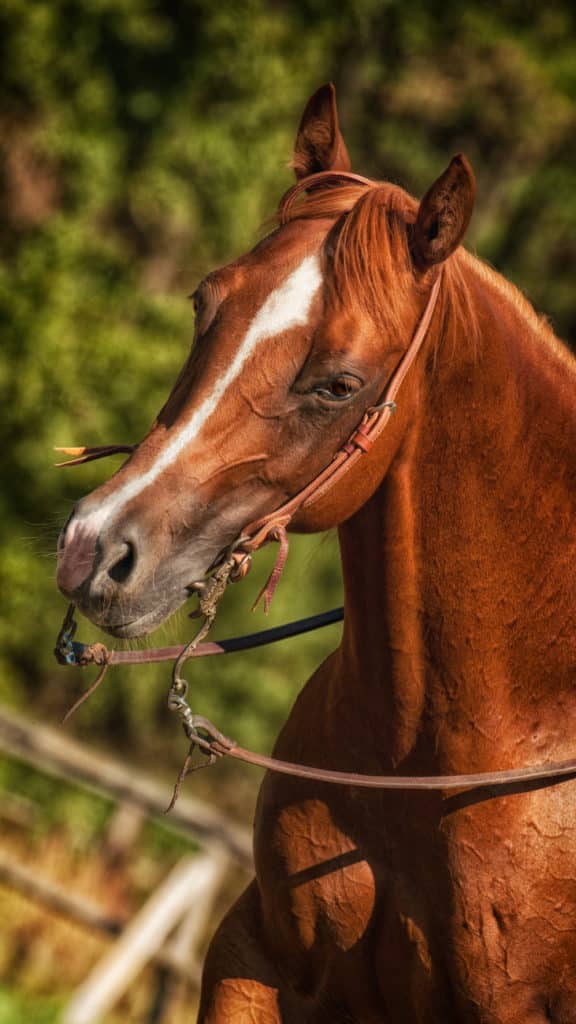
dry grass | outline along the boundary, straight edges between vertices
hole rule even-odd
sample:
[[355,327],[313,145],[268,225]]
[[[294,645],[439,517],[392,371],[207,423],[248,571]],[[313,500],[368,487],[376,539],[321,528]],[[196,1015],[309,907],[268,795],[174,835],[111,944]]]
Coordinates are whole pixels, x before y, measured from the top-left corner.
[[[126,857],[111,856],[105,841],[96,841],[88,851],[75,843],[74,836],[61,827],[53,828],[41,838],[22,828],[9,823],[3,830],[0,851],[5,857],[78,895],[82,895],[114,918],[129,918],[161,881],[178,857],[179,851],[154,857],[139,841]],[[9,887],[0,883],[0,982],[8,990],[27,997],[56,999],[63,1005],[109,947],[112,938],[98,934],[53,913]],[[107,1024],[143,1024],[148,1018],[159,989],[160,970],[150,965],[105,1020]],[[173,1024],[189,1024],[195,1017],[198,994],[185,984],[171,982],[162,1019]],[[225,905],[238,893],[246,879],[234,876],[219,900]],[[217,907],[214,914],[216,923],[222,908]]]

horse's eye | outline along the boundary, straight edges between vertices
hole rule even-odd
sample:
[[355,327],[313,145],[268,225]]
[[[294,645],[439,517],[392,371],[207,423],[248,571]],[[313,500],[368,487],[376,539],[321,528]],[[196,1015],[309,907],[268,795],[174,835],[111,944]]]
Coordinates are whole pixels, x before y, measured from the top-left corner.
[[345,398],[354,393],[356,389],[356,382],[353,378],[345,377],[341,377],[331,382],[330,391],[334,398]]
[[354,396],[361,386],[360,379],[348,374],[342,374],[332,379],[323,382],[313,390],[323,398],[327,398],[333,401],[343,401]]

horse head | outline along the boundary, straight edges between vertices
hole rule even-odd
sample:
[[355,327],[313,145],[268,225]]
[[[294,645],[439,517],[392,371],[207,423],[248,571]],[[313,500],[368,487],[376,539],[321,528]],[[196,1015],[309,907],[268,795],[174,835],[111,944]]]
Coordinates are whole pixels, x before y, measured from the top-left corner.
[[[275,227],[252,251],[206,277],[195,291],[196,328],[191,351],[168,399],[147,435],[116,474],[77,504],[60,536],[57,585],[90,619],[115,636],[131,637],[148,633],[182,605],[247,524],[272,511],[314,478],[331,460],[369,406],[377,402],[413,334],[438,270],[458,247],[470,218],[474,195],[474,178],[464,157],[456,157],[419,204],[399,187],[351,175],[347,150],[339,128],[333,85],[321,87],[306,106],[297,134],[293,162],[297,183],[280,202]],[[416,390],[408,387],[397,418],[365,464],[310,511],[296,514],[292,526],[303,531],[327,529],[351,517],[377,488],[401,440]]]

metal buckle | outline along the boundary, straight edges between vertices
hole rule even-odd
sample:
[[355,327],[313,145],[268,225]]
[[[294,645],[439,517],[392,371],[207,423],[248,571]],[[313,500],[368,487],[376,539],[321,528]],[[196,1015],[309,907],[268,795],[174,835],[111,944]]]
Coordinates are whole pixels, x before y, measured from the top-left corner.
[[390,409],[392,416],[397,410],[397,406],[394,400],[386,400],[370,408],[369,413],[380,412],[387,408]]
[[84,646],[73,642],[73,638],[76,632],[77,624],[74,618],[74,604],[70,604],[68,608],[57,638],[54,653],[57,660],[60,664],[67,665],[78,665],[78,651]]

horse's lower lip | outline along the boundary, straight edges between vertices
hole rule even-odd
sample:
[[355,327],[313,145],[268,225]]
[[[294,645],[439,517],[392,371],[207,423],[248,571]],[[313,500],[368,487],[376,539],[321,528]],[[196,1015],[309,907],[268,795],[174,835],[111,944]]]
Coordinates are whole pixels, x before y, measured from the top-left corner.
[[99,627],[103,629],[110,634],[119,638],[131,638],[145,635],[147,633],[152,631],[164,621],[164,617],[161,610],[155,609],[131,620],[114,623],[98,623]]
[[128,620],[117,620],[111,619],[107,620],[93,614],[79,606],[79,610],[100,628],[112,636],[123,639],[136,638],[146,635],[161,625],[171,613],[175,611],[187,598],[183,594],[181,602],[160,604],[149,610]]
[[129,631],[133,626],[137,626],[141,618],[145,618],[146,616],[127,621],[111,624],[102,624],[100,628],[105,628],[107,632],[117,636],[121,636],[125,634],[125,631]]
[[200,579],[188,584],[180,595],[180,599],[176,602],[166,602],[132,619],[123,621],[113,621],[107,622],[94,620],[96,624],[110,634],[119,638],[133,638],[144,635],[152,631],[163,623],[167,617],[188,599],[201,594],[205,586],[205,579]]

